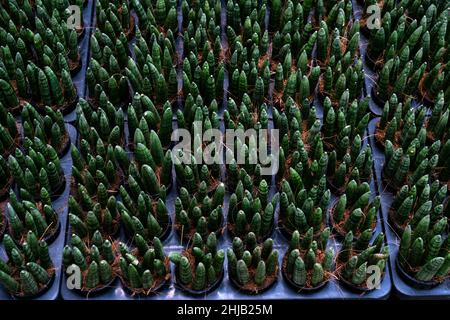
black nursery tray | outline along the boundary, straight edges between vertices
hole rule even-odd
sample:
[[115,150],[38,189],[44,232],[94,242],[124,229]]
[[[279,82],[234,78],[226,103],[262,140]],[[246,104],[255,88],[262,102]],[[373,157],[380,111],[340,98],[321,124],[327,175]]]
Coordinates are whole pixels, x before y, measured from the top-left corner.
[[381,175],[382,170],[385,159],[384,152],[380,150],[375,141],[374,133],[376,124],[379,120],[379,118],[374,118],[369,124],[369,135],[374,157],[374,167],[378,191],[381,196],[381,210],[384,222],[384,227],[390,250],[390,257],[389,262],[392,274],[392,278],[394,285],[396,294],[401,298],[406,299],[450,299],[450,280],[447,278],[444,282],[433,288],[421,289],[414,286],[408,281],[397,267],[396,261],[397,253],[399,248],[401,235],[398,235],[388,221],[389,209],[393,201],[395,195],[385,188]]

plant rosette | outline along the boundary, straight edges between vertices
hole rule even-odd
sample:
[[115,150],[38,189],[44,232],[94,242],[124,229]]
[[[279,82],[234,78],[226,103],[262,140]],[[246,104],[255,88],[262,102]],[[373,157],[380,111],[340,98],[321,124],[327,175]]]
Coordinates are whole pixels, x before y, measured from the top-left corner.
[[[128,148],[132,151],[136,151],[137,144],[141,143],[147,146],[155,145],[155,149],[161,145],[162,149],[166,151],[170,148],[172,142],[170,138],[172,131],[173,112],[171,108],[167,103],[161,115],[159,110],[157,110],[151,99],[144,95],[135,94],[132,102],[127,111],[128,129]],[[181,121],[177,124],[180,128]],[[154,152],[158,150],[150,150]]]
[[55,277],[56,272],[49,254],[48,247],[45,241],[39,240],[33,233],[24,245],[19,249],[12,238],[7,233],[3,241],[8,258],[8,262],[0,261],[0,283],[13,297],[21,299],[30,299],[38,297],[51,287]]
[[278,278],[279,269],[278,260],[278,251],[273,248],[273,240],[269,238],[260,245],[257,244],[255,233],[249,232],[245,239],[245,244],[240,238],[236,237],[233,240],[232,248],[227,249],[228,275],[231,282],[239,291],[246,294],[255,295],[260,294],[269,289],[275,284]]
[[119,249],[121,256],[119,262],[120,271],[119,276],[124,286],[125,290],[129,292],[132,296],[147,296],[156,294],[166,286],[170,280],[171,275],[170,270],[170,262],[168,257],[164,254],[163,247],[158,238],[153,238],[153,246],[150,247],[144,239],[140,235],[136,235],[135,241],[137,248],[133,249],[128,248],[124,243],[119,243]]
[[225,193],[225,187],[223,183],[220,184],[211,199],[206,193],[207,187],[205,182],[203,182],[199,191],[195,196],[191,196],[187,190],[183,186],[180,190],[180,194],[175,201],[175,221],[174,226],[177,233],[181,239],[187,242],[192,239],[195,233],[199,233],[203,238],[211,233],[215,233],[217,237],[221,236],[224,230],[223,204]]
[[311,235],[300,238],[300,233],[296,230],[292,235],[289,248],[282,261],[282,272],[283,276],[289,285],[298,292],[310,292],[318,290],[327,284],[327,283],[333,276],[333,272],[334,258],[335,254],[332,248],[327,248],[328,239],[330,234],[329,230],[321,233],[318,241],[315,241]]
[[191,247],[180,253],[173,253],[169,256],[171,261],[175,266],[175,284],[187,294],[196,296],[205,295],[217,289],[222,281],[224,274],[223,263],[224,265],[225,253],[223,250],[217,250],[217,239],[214,233],[209,234],[205,244],[200,234],[196,233],[193,237]]
[[280,202],[278,218],[278,225],[281,231],[286,238],[290,238],[292,234],[295,230],[299,230],[303,235],[313,235],[316,240],[323,231],[326,225],[326,213],[330,200],[331,194],[329,190],[325,190],[325,177],[322,178],[320,183],[314,186],[309,190],[302,186],[298,174],[295,169],[290,168],[292,180],[290,184],[287,180],[283,180],[280,187]]
[[13,191],[10,191],[9,202],[6,206],[5,212],[8,218],[9,233],[14,241],[22,246],[24,242],[26,242],[28,237],[31,232],[37,237],[44,240],[49,244],[53,242],[57,237],[60,231],[60,222],[59,215],[52,206],[50,197],[47,190],[43,189],[41,193],[42,195],[42,202],[35,202],[31,199],[18,201],[17,197]]
[[46,107],[45,116],[42,116],[31,104],[26,104],[22,110],[21,114],[22,118],[22,124],[24,136],[30,139],[37,137],[42,141],[52,146],[56,151],[59,157],[61,158],[66,154],[70,147],[71,141],[61,111],[55,111],[48,107]]
[[[372,243],[370,243],[371,235],[367,237],[361,237],[355,242],[353,242],[353,233],[350,231],[346,236],[343,242],[342,248],[340,249],[336,263],[336,273],[340,282],[351,290],[357,292],[367,292],[375,289],[383,281],[386,270],[386,264],[389,257],[389,247],[384,245],[384,233],[379,233]],[[378,283],[370,282],[368,270],[375,270],[379,275]]]
[[[127,189],[121,185],[119,192],[121,199],[117,205],[125,229],[125,233],[128,238],[133,238],[137,233],[149,242],[155,237],[157,237],[162,240],[166,239],[169,235],[171,230],[171,217],[165,204],[165,190],[164,186],[160,190],[160,197],[156,200],[151,197],[147,192],[143,191],[139,185],[133,177],[129,176],[128,180],[129,184]],[[146,183],[150,183],[149,179]]]
[[[174,162],[174,165],[176,174],[177,186],[177,192],[180,193],[182,187],[186,188],[190,194],[195,195],[200,192],[204,192],[200,189],[204,186],[203,182],[205,182],[207,187],[206,192],[207,196],[212,196],[221,184],[220,172],[220,168],[218,164],[209,165],[209,168],[206,164],[200,165],[202,166],[196,164],[196,160],[192,157],[191,163],[187,164]],[[184,152],[180,150],[179,153],[180,155]]]
[[414,287],[421,289],[429,289],[438,285],[446,280],[450,275],[450,266],[449,239],[444,236],[444,231],[446,227],[446,221],[440,221],[433,225],[430,225],[430,217],[426,215],[412,231],[411,225],[406,226],[401,239],[400,246],[396,259],[396,267],[403,279]]
[[0,182],[1,180],[0,187],[0,202],[3,202],[7,200],[9,196],[10,189],[13,184],[13,177],[11,174],[8,164],[7,160],[2,156],[0,156]]
[[[7,159],[9,155],[13,153],[15,149],[20,145],[21,139],[20,131],[21,127],[17,124],[15,118],[0,102],[0,154],[3,158],[2,162]],[[0,198],[1,196],[1,190],[0,192]]]
[[105,1],[98,1],[96,5],[97,27],[109,36],[113,41],[122,31],[126,36],[129,41],[134,37],[135,31],[135,18],[131,13],[128,5],[128,1],[121,2],[123,4],[118,3],[118,6],[112,3]]
[[71,266],[74,265],[80,268],[82,276],[80,289],[74,289],[75,292],[83,296],[95,295],[101,293],[110,288],[111,288],[116,279],[118,270],[119,256],[116,252],[116,243],[112,243],[108,240],[104,240],[99,233],[92,240],[89,247],[76,235],[72,235],[70,241],[71,245],[66,245],[63,250],[63,263],[65,270]]
[[243,237],[249,232],[253,232],[260,242],[261,241],[271,236],[274,228],[274,209],[277,205],[279,198],[278,194],[273,197],[271,201],[269,201],[269,189],[266,181],[261,179],[260,187],[256,193],[252,193],[245,188],[240,180],[234,194],[233,193],[230,197],[228,209],[228,223],[227,227],[232,237],[236,236]]
[[32,100],[28,89],[25,89],[28,97],[21,97],[17,88],[17,86],[14,79],[10,82],[0,78],[0,90],[5,98],[5,100],[3,103],[5,108],[14,116],[20,115],[22,108]]
[[377,216],[380,205],[380,197],[378,196],[370,202],[370,186],[366,183],[358,184],[353,179],[348,185],[344,193],[333,203],[330,213],[330,220],[334,230],[339,235],[344,238],[348,232],[352,231],[354,240],[358,240],[361,237],[371,237],[375,229],[377,222]]

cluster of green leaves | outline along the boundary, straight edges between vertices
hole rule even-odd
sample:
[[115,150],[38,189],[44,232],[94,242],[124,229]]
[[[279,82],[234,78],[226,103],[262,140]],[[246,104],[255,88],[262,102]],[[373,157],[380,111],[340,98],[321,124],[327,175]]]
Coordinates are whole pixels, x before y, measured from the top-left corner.
[[384,274],[387,261],[389,257],[389,247],[383,245],[384,241],[384,233],[379,233],[371,244],[370,241],[373,233],[367,234],[363,232],[356,242],[354,242],[353,232],[349,231],[344,240],[338,255],[337,264],[342,266],[339,276],[354,285],[360,287],[367,287],[367,283],[368,277],[374,272],[367,273],[372,269],[378,268],[379,273],[381,276]]
[[69,220],[72,227],[72,231],[82,238],[88,237],[89,240],[96,231],[100,231],[103,235],[108,236],[114,235],[119,227],[118,222],[120,218],[117,208],[115,196],[121,183],[121,170],[116,160],[113,147],[109,144],[106,151],[104,145],[100,144],[95,157],[88,152],[88,145],[82,142],[82,146],[81,153],[73,144],[71,151],[73,161],[72,172],[72,188],[68,203],[69,209]]
[[[302,58],[311,59],[312,51],[317,39],[317,31],[314,31],[313,23],[308,21],[308,17],[312,7],[312,1],[307,1],[303,2],[290,0],[286,1],[276,0],[271,2],[269,21],[270,28],[275,31],[273,38],[272,49],[272,57],[275,61],[282,62],[292,63],[293,58],[299,65]],[[290,68],[286,70],[292,70]]]
[[377,218],[377,213],[380,207],[380,195],[371,200],[371,192],[369,184],[366,182],[359,184],[354,180],[351,180],[347,186],[344,194],[340,196],[335,205],[332,212],[332,220],[335,228],[343,235],[351,231],[355,237],[363,236],[362,234],[366,232],[366,236],[370,236],[376,224]]
[[[10,186],[11,186],[12,182],[12,177],[8,164],[7,160],[2,156],[0,156],[0,197],[4,198],[3,197],[8,194]],[[1,231],[1,226],[0,229]]]
[[32,232],[27,233],[27,239],[20,248],[15,243],[13,239],[6,233],[3,242],[8,259],[8,263],[0,259],[0,283],[6,290],[12,294],[22,296],[30,296],[39,293],[47,284],[54,275],[53,264],[50,257],[48,247],[44,240],[38,240],[38,237]]
[[134,28],[134,19],[131,19],[130,6],[127,0],[120,1],[118,0],[108,1],[110,0],[100,0],[96,2],[96,18],[97,28],[98,28],[111,39],[113,40],[119,36],[123,31],[129,38],[132,36],[132,32]]
[[127,115],[128,119],[129,140],[132,142],[130,148],[136,148],[139,143],[140,143],[156,150],[151,150],[153,157],[157,157],[161,154],[162,150],[170,145],[172,130],[172,117],[173,115],[170,104],[166,102],[163,107],[161,115],[150,98],[143,94],[136,93],[133,98],[132,102],[128,107]]
[[398,261],[405,271],[419,281],[436,281],[440,282],[450,275],[450,242],[448,237],[446,238],[444,233],[447,226],[447,222],[446,218],[433,223],[431,219],[430,215],[426,215],[414,226],[408,224],[403,233],[398,254]]
[[283,179],[280,188],[280,206],[279,223],[286,232],[290,234],[296,229],[303,235],[311,233],[315,235],[324,230],[326,223],[326,214],[328,206],[330,202],[331,194],[330,190],[326,188],[326,179],[324,175],[317,185],[309,186],[304,184],[302,177],[297,170],[291,166],[288,179]]
[[146,33],[157,33],[161,31],[165,33],[169,31],[176,32],[178,31],[177,13],[177,0],[146,0],[142,1],[136,0],[131,0],[131,6],[137,14],[139,21],[139,28]]
[[6,211],[9,224],[9,233],[16,242],[22,244],[27,242],[28,233],[32,232],[36,237],[44,239],[56,234],[58,231],[59,216],[58,215],[52,206],[50,197],[47,189],[42,188],[41,193],[41,202],[36,203],[33,199],[24,199],[18,200],[16,194],[11,190],[9,194],[9,202],[6,207]]
[[172,253],[169,257],[171,262],[175,264],[175,270],[177,278],[177,281],[180,286],[188,288],[194,291],[202,291],[209,288],[218,281],[220,281],[223,271],[223,267],[225,256],[225,251],[217,249],[217,241],[215,233],[210,233],[205,242],[199,233],[195,233],[192,239],[192,244],[189,249],[180,253]]
[[0,154],[2,158],[10,155],[14,150],[17,146],[20,135],[19,131],[17,127],[16,122],[14,117],[0,101]]
[[[128,184],[127,188],[121,186],[119,190],[121,200],[118,204],[118,208],[126,231],[129,236],[140,235],[149,242],[154,237],[161,237],[169,227],[169,217],[168,210],[165,204],[166,200],[167,186],[170,186],[171,177],[172,159],[169,151],[163,159],[164,163],[162,166],[160,175],[158,179],[152,164],[140,161],[148,161],[152,159],[151,157],[142,157],[141,155],[150,154],[150,152],[144,145],[139,144],[135,155],[141,154],[137,159],[138,163],[134,162],[130,163],[129,174],[127,180]],[[167,182],[165,177],[170,177]]]
[[44,189],[52,196],[61,186],[64,181],[64,174],[56,151],[51,145],[47,144],[36,137],[32,140],[26,137],[24,140],[24,151],[18,148],[15,151],[14,155],[10,155],[8,158],[9,169],[20,191],[21,199],[46,198],[42,194]]
[[[363,88],[365,75],[363,70],[363,66],[361,58],[354,60],[353,56],[347,52],[341,59],[333,55],[326,65],[326,69],[320,82],[319,87],[324,96],[329,97],[334,105],[337,105],[348,96],[348,100],[352,101],[355,99],[359,99]],[[335,39],[339,39],[339,35],[338,37]]]
[[[2,47],[2,58],[0,66],[0,89],[5,106],[10,109],[16,109],[26,101],[34,100],[40,108],[49,106],[54,109],[65,108],[75,100],[77,96],[76,88],[72,81],[67,63],[59,68],[53,66],[51,62],[43,63],[41,67],[30,61],[22,60],[28,58],[22,58],[19,51],[16,55],[16,59],[13,60],[9,47]],[[55,61],[57,58],[52,59],[47,56],[50,61]],[[64,46],[61,50],[65,50]]]
[[185,99],[190,93],[200,92],[204,99],[206,104],[210,104],[213,100],[222,98],[225,70],[223,61],[225,57],[224,51],[222,47],[220,23],[221,23],[221,1],[217,0],[198,1],[191,4],[184,0],[181,4],[181,8],[183,16],[183,25],[184,31],[183,35],[184,47],[183,72],[182,76],[183,80],[183,95]]
[[323,143],[320,132],[321,128],[320,120],[317,120],[315,107],[305,103],[300,110],[299,106],[289,96],[282,110],[273,109],[273,117],[274,127],[279,130],[280,143],[279,158],[279,168],[277,178],[279,181],[288,176],[289,172],[287,163],[301,174],[307,184],[316,184],[326,172],[327,162],[327,155],[323,151]]
[[156,289],[170,277],[170,273],[168,259],[164,252],[162,242],[156,237],[154,238],[152,246],[149,246],[145,240],[139,235],[137,235],[135,240],[137,248],[132,250],[123,243],[119,243],[120,261],[119,259],[120,276],[128,288],[129,288],[134,292],[142,292],[148,294]]
[[272,282],[276,280],[278,272],[278,251],[273,248],[273,241],[270,237],[258,246],[257,237],[253,232],[246,233],[245,242],[238,237],[233,238],[232,248],[227,249],[228,273],[229,277],[235,281],[241,286],[257,292]]
[[381,28],[376,31],[372,31],[372,35],[368,48],[368,52],[371,59],[378,62],[378,66],[383,67],[378,78],[377,92],[382,100],[387,100],[391,93],[396,93],[401,98],[400,94],[415,96],[419,92],[421,96],[426,97],[433,102],[440,90],[446,90],[445,94],[448,98],[450,78],[448,68],[448,62],[450,58],[448,54],[448,45],[450,38],[450,32],[448,32],[448,5],[438,1],[425,1],[417,0],[412,3],[405,0],[393,7],[392,1],[387,6],[390,10],[384,14]]
[[40,140],[49,144],[61,155],[64,149],[70,141],[68,133],[66,129],[63,116],[60,110],[55,111],[49,107],[45,107],[45,116],[41,115],[32,105],[27,103],[24,106],[21,113],[24,136],[29,138],[38,137]]
[[103,33],[97,28],[92,35],[90,40],[91,58],[86,73],[86,81],[89,93],[88,97],[95,106],[99,105],[103,94],[117,109],[121,103],[126,102],[130,96],[130,90],[125,70],[125,68],[131,69],[136,68],[135,64],[130,55],[128,47],[128,40],[126,36],[122,31],[117,38],[112,39],[105,33]]
[[251,57],[258,59],[262,56],[266,55],[269,45],[269,39],[268,32],[265,27],[265,21],[267,2],[266,0],[261,1],[249,0],[228,0],[226,4],[227,24],[226,33],[231,52],[235,52],[237,50],[244,50],[249,52]]
[[136,57],[135,62],[130,58],[125,69],[126,74],[134,91],[140,93],[147,95],[158,107],[158,109],[163,109],[162,107],[168,100],[173,101],[177,98],[178,90],[176,63],[176,52],[175,41],[173,33],[169,31],[166,36],[161,33],[154,33],[144,36],[139,30],[136,34],[136,41],[134,45],[134,52]]
[[253,129],[259,132],[259,129],[268,129],[268,123],[269,119],[268,112],[268,107],[262,97],[258,100],[263,103],[258,104],[256,97],[251,98],[247,93],[243,93],[241,105],[238,107],[234,99],[229,98],[227,104],[227,108],[224,112],[224,121],[226,129],[235,129],[233,130],[242,129],[242,130]]
[[335,252],[333,248],[327,246],[330,233],[329,227],[320,234],[318,241],[313,239],[313,233],[308,231],[302,239],[298,231],[293,232],[289,247],[283,260],[283,267],[284,271],[293,283],[300,287],[306,287],[313,288],[328,280],[333,269]]
[[205,181],[202,181],[197,193],[195,195],[191,195],[187,189],[183,187],[180,190],[179,197],[176,198],[175,203],[175,223],[178,224],[178,232],[186,239],[190,239],[195,232],[205,238],[212,232],[219,232],[223,221],[223,212],[222,212],[225,193],[225,185],[221,182],[214,191],[214,193],[210,199],[207,192],[208,187]]
[[124,113],[121,108],[117,109],[115,107],[108,99],[106,95],[102,94],[100,97],[98,108],[95,108],[82,98],[78,103],[76,110],[77,117],[76,124],[80,137],[80,143],[81,149],[85,148],[82,152],[86,157],[88,152],[96,155],[100,152],[103,157],[108,144],[113,147],[122,145],[124,138]]
[[417,183],[411,186],[403,185],[397,193],[391,206],[390,217],[402,232],[408,223],[414,229],[420,221],[426,216],[429,216],[431,223],[436,223],[439,221],[445,225],[446,221],[445,212],[446,208],[444,207],[447,191],[447,186],[445,185],[441,186],[439,180],[435,180],[430,184],[427,179],[420,179]]
[[278,63],[275,71],[274,102],[276,107],[279,108],[284,106],[291,97],[299,106],[309,106],[313,99],[315,90],[319,81],[320,75],[320,67],[318,66],[310,68],[308,58],[304,50],[297,60],[297,65],[292,65],[292,59],[289,53],[283,63]]
[[228,227],[234,235],[242,237],[251,232],[259,239],[267,238],[271,234],[274,224],[274,210],[279,199],[279,194],[276,194],[269,202],[269,187],[266,180],[261,180],[258,188],[254,188],[251,180],[246,179],[238,182],[235,192],[230,196],[228,214]]
[[66,245],[63,250],[63,265],[67,268],[72,265],[75,265],[79,267],[82,273],[82,277],[81,290],[87,290],[97,289],[109,284],[114,278],[116,273],[117,257],[117,253],[114,248],[112,243],[107,239],[103,239],[100,233],[97,231],[88,246],[78,235],[73,234],[70,239],[70,245]]

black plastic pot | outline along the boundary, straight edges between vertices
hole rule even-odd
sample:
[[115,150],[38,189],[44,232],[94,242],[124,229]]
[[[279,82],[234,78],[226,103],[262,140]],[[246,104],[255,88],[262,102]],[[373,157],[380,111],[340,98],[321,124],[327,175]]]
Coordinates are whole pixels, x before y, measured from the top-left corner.
[[330,279],[330,278],[327,279],[320,283],[318,286],[310,288],[308,287],[302,287],[293,282],[292,280],[287,274],[284,269],[283,267],[282,269],[282,275],[284,279],[289,286],[290,288],[299,293],[307,293],[305,294],[312,293],[318,291],[327,285]]
[[78,294],[78,295],[87,297],[92,296],[97,296],[103,293],[113,287],[114,287],[118,280],[117,276],[113,276],[113,277],[110,282],[107,283],[96,288],[88,290],[83,288],[79,289],[74,289],[72,290]]
[[46,285],[41,288],[37,293],[30,295],[26,295],[22,293],[13,293],[11,294],[14,298],[22,300],[21,299],[29,300],[27,299],[35,299],[42,295],[49,290],[50,287],[52,287],[55,277],[56,272],[54,270],[49,280]]
[[433,288],[439,285],[442,282],[436,281],[422,281],[418,280],[409,274],[404,269],[400,264],[399,260],[397,255],[397,257],[395,263],[396,264],[396,268],[399,274],[404,281],[413,287],[417,289],[424,290],[428,290]]
[[134,297],[134,296],[145,297],[149,296],[154,295],[161,291],[169,285],[170,281],[170,272],[168,275],[169,277],[164,279],[158,283],[157,284],[156,286],[151,289],[147,290],[141,289],[135,290],[137,289],[132,289],[129,285],[124,279],[120,278],[122,285],[123,288],[126,293]]
[[251,290],[243,287],[242,285],[238,283],[236,279],[229,277],[230,282],[239,292],[250,295],[256,295],[261,294],[267,291],[274,286],[278,279],[278,275],[279,269],[277,265],[277,267],[276,274],[274,280],[269,283],[262,285],[264,286],[255,290]]
[[222,270],[217,279],[213,284],[208,286],[204,289],[199,291],[188,288],[176,280],[179,278],[178,272],[178,268],[176,268],[174,282],[175,286],[182,291],[187,294],[195,297],[204,296],[212,292],[218,288],[222,282],[224,275],[224,271]]

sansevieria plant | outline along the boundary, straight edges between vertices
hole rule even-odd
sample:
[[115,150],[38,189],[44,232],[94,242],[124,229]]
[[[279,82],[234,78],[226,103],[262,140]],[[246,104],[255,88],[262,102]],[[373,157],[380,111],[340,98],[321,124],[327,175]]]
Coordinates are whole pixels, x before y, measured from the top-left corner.
[[9,196],[9,202],[6,207],[6,211],[9,225],[9,232],[11,236],[17,243],[22,244],[28,241],[28,238],[33,236],[48,242],[49,243],[53,241],[60,231],[60,227],[59,216],[52,206],[50,196],[46,188],[41,188],[41,202],[36,203],[33,199],[23,199],[23,194],[20,202],[14,192],[11,189]]
[[244,187],[243,181],[239,181],[235,191],[230,197],[228,211],[228,230],[234,235],[240,237],[244,237],[251,231],[259,241],[270,236],[274,226],[274,211],[279,198],[278,194],[273,197],[269,202],[269,190],[266,180],[261,180],[259,188],[252,192],[253,186],[250,180],[249,186]]
[[147,295],[155,293],[170,279],[169,259],[164,252],[163,246],[160,240],[155,236],[150,247],[140,235],[136,235],[136,248],[132,249],[123,243],[119,243],[120,258],[119,259],[119,275],[123,283],[132,294],[140,294]]
[[[353,233],[350,230],[343,241],[342,246],[338,254],[337,263],[337,268],[339,272],[338,276],[341,281],[354,288],[365,291],[374,289],[380,286],[384,276],[387,260],[389,257],[389,247],[384,245],[384,233],[379,233],[371,243],[371,236],[362,236],[354,243]],[[369,279],[370,273],[377,272],[381,277],[376,281]]]
[[191,246],[186,250],[180,253],[171,253],[170,258],[171,262],[175,264],[175,268],[176,284],[183,290],[193,294],[205,294],[215,289],[221,281],[223,277],[223,267],[225,256],[225,251],[217,249],[217,240],[214,233],[210,233],[204,241],[199,233],[195,233],[192,239]]
[[8,165],[15,182],[20,190],[21,198],[36,199],[42,198],[41,192],[43,188],[47,190],[51,197],[57,197],[61,195],[65,185],[65,179],[60,160],[55,149],[50,145],[46,144],[35,136],[33,141],[25,137],[24,144],[25,150],[24,152],[17,148],[14,155],[10,155],[8,159]]
[[186,188],[182,187],[179,195],[175,201],[175,223],[176,229],[182,239],[190,240],[195,233],[199,233],[203,238],[213,232],[219,237],[223,231],[222,226],[224,217],[223,216],[223,205],[225,193],[225,187],[223,183],[219,184],[219,185],[210,199],[207,193],[207,185],[205,181],[202,181],[199,191],[194,196],[190,195]]
[[31,105],[27,103],[24,107],[21,114],[24,136],[30,138],[38,137],[40,140],[49,144],[55,149],[59,157],[64,156],[70,145],[70,137],[65,125],[63,115],[60,110],[55,111],[49,107],[46,107],[45,111],[45,116],[43,116]]
[[441,185],[440,180],[435,180],[431,183],[428,182],[427,175],[425,178],[421,178],[416,184],[410,186],[406,185],[402,186],[396,194],[392,203],[389,215],[391,225],[395,228],[398,233],[402,233],[408,224],[412,228],[416,228],[417,224],[426,216],[428,215],[432,224],[438,223],[446,223],[445,210],[444,204],[447,192],[447,185]]
[[325,229],[321,234],[317,241],[313,240],[312,233],[308,233],[302,240],[298,231],[294,231],[291,238],[289,248],[283,259],[283,274],[294,287],[299,290],[306,289],[316,289],[322,286],[331,278],[334,266],[335,254],[333,248],[327,246],[328,239],[330,234],[329,229]]
[[345,236],[348,232],[352,231],[355,239],[359,237],[371,237],[377,222],[377,217],[381,199],[378,196],[371,200],[371,192],[369,184],[366,182],[359,184],[354,180],[351,180],[347,186],[344,194],[340,196],[334,205],[331,212],[333,227],[340,235]]
[[14,117],[0,101],[0,155],[3,157],[7,157],[14,152],[15,148],[19,146],[20,134]]
[[8,259],[7,262],[0,260],[0,283],[11,295],[19,297],[34,297],[48,288],[51,281],[55,274],[55,270],[49,254],[48,246],[44,240],[39,240],[32,232],[22,247],[17,246],[12,238],[6,233],[3,242]]
[[426,215],[419,221],[415,227],[408,225],[403,232],[397,257],[397,262],[404,272],[421,284],[435,285],[444,281],[450,275],[450,265],[449,242],[445,235],[445,230],[447,226],[446,218],[435,223],[430,222],[430,215]]
[[108,1],[103,0],[96,2],[96,20],[97,26],[101,31],[109,36],[113,40],[118,37],[121,32],[124,32],[127,37],[131,39],[134,33],[135,23],[133,15],[130,12],[130,7],[128,0],[122,1]]
[[97,291],[108,287],[114,280],[117,274],[118,262],[118,254],[115,248],[116,244],[107,239],[103,239],[98,232],[88,245],[83,241],[77,235],[73,234],[70,239],[70,245],[66,245],[63,250],[63,264],[65,268],[75,265],[81,270],[82,275],[80,292],[88,295],[90,291]]
[[273,246],[273,241],[270,237],[259,246],[254,232],[249,232],[245,237],[244,241],[237,237],[233,238],[232,247],[227,250],[228,275],[232,283],[240,290],[246,293],[258,294],[269,288],[277,281],[279,269],[278,262],[278,251]]

